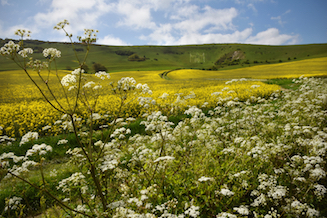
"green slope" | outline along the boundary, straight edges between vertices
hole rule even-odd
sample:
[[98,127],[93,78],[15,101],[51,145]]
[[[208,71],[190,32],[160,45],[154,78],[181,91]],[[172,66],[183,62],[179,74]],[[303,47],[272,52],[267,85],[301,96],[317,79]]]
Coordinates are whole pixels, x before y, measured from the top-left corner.
[[[91,70],[93,63],[99,63],[105,66],[109,72],[133,70],[166,70],[180,68],[211,69],[219,68],[220,69],[232,69],[270,63],[286,62],[327,56],[327,44],[294,45],[288,46],[271,46],[259,45],[237,44],[207,44],[203,45],[167,46],[115,46],[93,45],[86,63]],[[45,59],[42,55],[42,49],[52,47],[62,50],[62,58],[58,59],[57,65],[59,69],[73,69],[77,67],[76,58],[71,45],[66,43],[50,42],[46,42],[34,40],[26,40],[23,46],[32,48],[36,51],[33,56],[37,59]],[[8,61],[5,57],[0,57],[0,71],[19,69],[12,61]],[[75,47],[78,51],[78,55],[81,59],[86,51],[86,46],[76,43]],[[136,54],[146,61],[128,61],[128,54]],[[3,46],[8,40],[0,40],[0,46]],[[232,58],[236,51],[239,55]]]

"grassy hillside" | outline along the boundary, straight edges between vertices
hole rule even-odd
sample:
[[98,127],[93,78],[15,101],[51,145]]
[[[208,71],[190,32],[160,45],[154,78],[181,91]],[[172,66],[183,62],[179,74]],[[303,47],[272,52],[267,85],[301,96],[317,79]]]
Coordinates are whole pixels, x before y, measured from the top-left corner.
[[[312,58],[323,57],[327,57],[327,44],[298,45],[286,46],[271,46],[257,45],[235,44],[208,44],[206,45],[166,46],[115,46],[93,45],[90,52],[87,63],[91,73],[93,63],[99,63],[105,66],[109,72],[139,70],[166,70],[180,68],[211,69],[231,69],[272,63],[287,62]],[[74,52],[70,44],[53,42],[46,42],[34,40],[28,40],[24,42],[25,47],[30,47],[34,49],[34,57],[38,59],[45,59],[42,55],[42,49],[52,47],[61,50],[62,56],[57,63],[58,68],[62,70],[77,68],[77,64]],[[5,59],[4,57],[0,57],[0,71],[19,69],[14,63]],[[86,51],[86,46],[76,43],[75,48],[77,49],[79,57],[83,57]],[[128,57],[133,54],[139,55],[140,61],[129,61]],[[0,40],[0,46],[1,46],[9,40]]]

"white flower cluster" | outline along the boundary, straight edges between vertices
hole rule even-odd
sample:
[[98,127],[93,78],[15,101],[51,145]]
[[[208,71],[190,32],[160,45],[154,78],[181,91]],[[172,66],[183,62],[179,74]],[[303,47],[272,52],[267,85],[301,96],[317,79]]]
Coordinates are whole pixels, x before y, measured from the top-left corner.
[[62,139],[58,141],[57,144],[58,145],[67,144],[68,142],[68,140],[64,139]]
[[6,200],[6,208],[5,206],[4,211],[8,211],[9,209],[12,210],[16,210],[21,203],[22,199],[22,198],[14,196],[10,198],[11,199]]
[[127,129],[124,127],[116,129],[115,130],[110,136],[112,138],[120,139],[124,139],[127,136],[124,136],[131,133],[131,130],[129,129]]
[[10,41],[7,43],[2,47],[1,46],[0,53],[2,55],[10,55],[14,54],[18,52],[20,48],[20,45],[18,44],[16,44],[12,41]]
[[20,36],[22,38],[26,36],[26,37],[30,37],[30,35],[31,31],[23,29],[19,29],[15,31],[15,35]]
[[228,84],[236,83],[240,82],[247,81],[247,79],[243,78],[239,79],[233,79],[224,83],[227,85]]
[[200,182],[210,181],[214,180],[214,178],[202,176],[202,177],[197,180]]
[[34,69],[33,70],[40,72],[42,69],[47,68],[48,68],[48,64],[47,62],[43,62],[39,60],[31,60],[26,64],[30,67]]
[[47,48],[43,50],[43,55],[44,57],[52,59],[59,58],[61,57],[61,51],[60,51],[55,48]]
[[217,218],[237,218],[237,216],[233,214],[225,212],[221,212],[223,213],[219,213],[216,217]]
[[6,135],[2,135],[4,136],[0,136],[0,145],[6,145],[8,146],[12,145],[12,142],[17,140],[14,138],[9,137]]
[[52,147],[49,145],[45,145],[47,144],[43,143],[39,145],[37,144],[33,145],[32,149],[27,150],[25,157],[26,155],[26,157],[31,156],[35,154],[42,155],[47,154],[45,153],[50,152],[52,151]]
[[99,79],[104,80],[105,78],[110,79],[110,77],[109,73],[107,73],[104,71],[99,71],[95,73],[95,76],[101,78]]
[[132,89],[136,88],[136,82],[134,78],[128,77],[124,77],[120,79],[117,83],[117,88],[119,91],[123,91],[134,90]]
[[168,160],[173,160],[176,158],[169,156],[162,156],[164,157],[160,157],[155,160],[154,159],[154,163],[161,161],[166,161],[164,160],[170,161]]
[[151,96],[152,92],[147,84],[140,84],[140,83],[136,85],[136,89],[140,89],[142,92],[142,94],[150,94]]
[[83,174],[79,172],[73,174],[69,177],[60,181],[57,187],[58,190],[62,190],[65,193],[69,193],[73,190],[75,189],[79,189],[83,195],[84,194],[85,194],[88,189],[87,183]]
[[81,77],[83,78],[82,74],[84,73],[84,70],[79,68],[77,68],[69,74],[65,75],[61,80],[61,84],[64,86],[70,86],[68,90],[70,90],[69,91],[74,89],[77,88],[77,83],[79,78]]
[[80,36],[77,37],[80,42],[89,44],[95,42],[96,42],[96,35],[97,37],[96,32],[97,34],[98,30],[88,29],[84,29],[84,38]]
[[25,144],[26,142],[30,142],[29,141],[38,139],[39,134],[36,132],[29,132],[25,134],[22,138],[20,144],[21,145]]
[[28,54],[33,54],[33,49],[31,48],[24,48],[24,49],[19,51],[18,54],[22,56],[23,58],[27,58],[28,56]]

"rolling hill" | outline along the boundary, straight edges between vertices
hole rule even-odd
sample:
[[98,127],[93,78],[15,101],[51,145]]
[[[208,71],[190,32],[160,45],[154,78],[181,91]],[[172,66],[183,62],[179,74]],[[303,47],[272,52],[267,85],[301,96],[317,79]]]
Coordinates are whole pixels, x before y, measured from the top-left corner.
[[[301,60],[322,57],[327,57],[327,44],[294,45],[286,46],[272,46],[260,45],[238,44],[205,44],[203,45],[165,46],[116,46],[92,45],[86,64],[90,68],[89,72],[93,73],[92,66],[95,63],[99,63],[107,68],[109,72],[113,72],[137,70],[167,70],[183,68],[192,69],[205,69],[218,70],[233,69],[251,66]],[[68,43],[37,41],[39,40],[26,40],[23,47],[30,47],[34,49],[34,58],[43,60],[42,49],[51,47],[59,49],[62,53],[62,57],[57,62],[58,69],[63,70],[70,70],[78,67],[75,55],[71,45]],[[12,61],[8,61],[5,57],[0,57],[0,71],[17,70],[18,68]],[[86,52],[86,46],[81,44],[76,43],[75,48],[79,58],[83,58]],[[3,46],[10,39],[1,40],[0,39],[0,46]]]

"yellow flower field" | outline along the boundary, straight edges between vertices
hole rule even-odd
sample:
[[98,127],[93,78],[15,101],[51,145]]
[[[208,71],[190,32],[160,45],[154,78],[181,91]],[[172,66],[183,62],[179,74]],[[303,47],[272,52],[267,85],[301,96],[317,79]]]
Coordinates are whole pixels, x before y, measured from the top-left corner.
[[327,56],[322,58],[317,58],[298,61],[281,63],[277,64],[256,66],[237,69],[229,70],[208,71],[187,69],[173,71],[168,74],[168,77],[174,80],[195,79],[201,78],[214,79],[222,79],[226,80],[238,78],[264,79],[283,78],[297,78],[303,75],[307,77],[314,76],[318,76],[327,75]]
[[[116,72],[110,73],[110,80],[104,82],[92,74],[85,75],[87,79],[101,84],[103,87],[97,106],[97,112],[102,115],[106,114],[111,115],[117,113],[119,106],[119,97],[110,94],[111,90],[109,82],[116,82],[123,77],[133,77],[137,83],[144,83],[148,84],[153,93],[150,97],[153,104],[148,103],[148,109],[152,111],[159,110],[170,110],[173,108],[180,111],[185,109],[190,105],[194,105],[199,107],[212,108],[216,106],[218,100],[229,97],[232,99],[237,98],[244,101],[252,97],[268,97],[274,92],[281,88],[276,85],[268,85],[258,80],[273,78],[290,78],[302,76],[316,76],[327,75],[327,57],[270,65],[264,65],[225,71],[211,71],[193,70],[189,69],[172,71],[167,76],[173,80],[167,80],[163,79],[158,75],[165,71],[136,71]],[[43,127],[48,125],[52,127],[41,134],[57,134],[58,127],[53,126],[53,123],[60,118],[62,114],[52,109],[48,103],[44,101],[41,94],[23,71],[15,70],[17,71],[4,71],[0,72],[0,87],[2,91],[0,95],[0,125],[8,136],[21,136],[29,131],[37,131],[41,133]],[[53,72],[42,71],[41,75],[47,80],[49,85],[55,96],[63,102],[64,93],[63,92],[56,74]],[[123,108],[121,117],[139,117],[148,110],[140,105],[135,98],[131,103],[129,107]],[[51,96],[47,88],[39,77],[35,72],[30,71],[32,77],[40,86],[47,96]],[[251,78],[252,80],[225,83],[228,79]],[[57,72],[60,79],[69,72],[61,70]],[[81,114],[85,119],[87,114]],[[53,103],[53,98],[49,98]]]
[[[231,97],[232,99],[237,98],[241,100],[246,100],[252,96],[257,97],[268,97],[275,91],[279,90],[280,87],[276,85],[268,85],[259,81],[240,81],[227,84],[223,81],[194,80],[185,82],[164,80],[158,75],[164,71],[130,71],[132,72],[111,73],[111,79],[105,82],[99,81],[99,79],[92,75],[85,75],[91,80],[98,82],[102,82],[103,89],[98,101],[96,112],[102,115],[106,114],[111,115],[117,113],[119,106],[119,101],[118,97],[110,94],[110,90],[109,81],[117,81],[122,77],[134,77],[137,83],[147,83],[153,92],[150,96],[157,104],[149,104],[149,110],[171,110],[172,106],[175,110],[184,110],[190,105],[195,105],[199,107],[212,108],[216,106],[219,97],[222,98]],[[63,115],[52,109],[48,103],[43,100],[39,91],[28,82],[28,77],[26,81],[23,79],[19,82],[26,85],[13,84],[9,84],[12,88],[7,89],[7,95],[2,95],[2,102],[13,102],[11,103],[2,103],[0,107],[0,124],[8,136],[21,136],[29,131],[36,131],[43,134],[56,134],[58,129],[52,124]],[[140,117],[147,111],[145,107],[140,106],[135,98],[130,105],[122,110],[122,117]],[[60,87],[57,82],[57,86],[51,85],[56,96],[63,102],[65,101],[61,92]],[[42,132],[42,128],[48,125],[52,127]],[[21,78],[27,77],[21,71]],[[87,114],[82,114],[85,119]],[[12,75],[19,72],[14,71]],[[54,81],[56,77],[51,77]],[[42,86],[42,90],[47,87]],[[26,99],[24,102],[20,99]],[[65,71],[60,74],[64,75]]]

